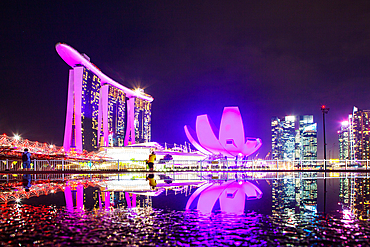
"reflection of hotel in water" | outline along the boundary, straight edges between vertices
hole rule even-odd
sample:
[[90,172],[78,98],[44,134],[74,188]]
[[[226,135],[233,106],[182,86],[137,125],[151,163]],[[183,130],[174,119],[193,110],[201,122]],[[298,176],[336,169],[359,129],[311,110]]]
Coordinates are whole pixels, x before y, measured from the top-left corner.
[[290,178],[278,179],[274,179],[272,183],[272,214],[278,214],[283,212],[298,213],[311,213],[316,212],[317,208],[317,183],[316,176],[313,174],[301,173],[303,174],[294,174],[295,177]]

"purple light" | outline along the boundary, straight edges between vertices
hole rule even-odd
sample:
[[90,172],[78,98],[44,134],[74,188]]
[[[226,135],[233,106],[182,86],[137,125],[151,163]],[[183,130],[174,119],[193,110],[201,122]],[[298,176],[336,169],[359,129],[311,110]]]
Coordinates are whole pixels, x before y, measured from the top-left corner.
[[105,210],[108,211],[109,211],[110,207],[110,193],[109,191],[105,191]]
[[228,157],[233,157],[240,154],[248,156],[257,151],[261,147],[262,143],[259,138],[245,138],[242,118],[238,107],[225,107],[223,111],[220,127],[219,138],[216,137],[212,129],[207,115],[201,115],[197,117],[196,124],[196,132],[199,143],[193,137],[190,133],[191,129],[187,126],[184,126],[185,132],[190,142],[201,152],[207,154],[211,153],[216,155],[221,154]]
[[125,196],[127,204],[127,207],[130,208],[136,208],[136,194],[132,194],[131,197],[129,192],[125,192]]
[[83,203],[84,192],[84,188],[82,184],[79,184],[76,189],[77,189],[77,195],[76,200],[77,198],[76,208],[78,211],[82,211],[84,206]]
[[66,210],[69,212],[73,212],[73,205],[72,194],[70,186],[66,186],[64,191],[66,204]]

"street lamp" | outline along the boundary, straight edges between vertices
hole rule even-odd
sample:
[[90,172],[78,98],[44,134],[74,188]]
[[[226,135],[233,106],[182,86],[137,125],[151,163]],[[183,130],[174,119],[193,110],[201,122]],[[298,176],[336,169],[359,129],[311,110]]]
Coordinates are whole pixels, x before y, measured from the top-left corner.
[[326,170],[326,144],[327,146],[326,141],[325,124],[325,114],[327,114],[330,108],[327,108],[324,104],[321,108],[321,110],[323,114],[323,127],[324,143],[324,170]]

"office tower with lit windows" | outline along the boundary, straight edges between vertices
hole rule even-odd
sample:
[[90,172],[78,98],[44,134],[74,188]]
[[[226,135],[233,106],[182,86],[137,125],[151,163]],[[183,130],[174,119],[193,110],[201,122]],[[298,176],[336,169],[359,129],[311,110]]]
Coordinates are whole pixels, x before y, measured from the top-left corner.
[[[304,116],[300,116],[299,125],[300,147],[300,154],[299,159],[304,160],[316,160],[317,158],[317,123],[314,123],[313,119],[313,115],[302,115]],[[297,155],[296,160],[298,157]]]
[[304,173],[306,174],[293,174],[292,177],[281,179],[276,179],[272,180],[271,184],[272,194],[272,213],[275,214],[287,213],[293,216],[297,214],[303,214],[317,211],[317,179],[312,177],[313,174]]
[[277,117],[273,117],[271,120],[272,141],[272,149],[271,156],[273,160],[282,160],[283,158],[283,150],[282,146],[283,146],[281,138],[282,134],[282,128],[281,119]]
[[295,151],[295,116],[286,116],[282,118],[274,117],[271,119],[272,141],[272,158],[282,160],[293,160]]
[[295,116],[286,116],[282,118],[274,117],[271,119],[272,141],[272,159],[292,160],[294,159],[295,147]]
[[282,123],[283,133],[281,138],[283,143],[283,159],[286,160],[294,160],[295,148],[295,120],[296,120],[295,116],[285,116],[284,121],[282,121]]
[[116,82],[101,72],[95,65],[90,62],[90,58],[85,55],[79,53],[71,47],[65,44],[57,43],[56,48],[57,52],[66,63],[71,66],[69,77],[66,122],[63,148],[67,152],[72,149],[77,152],[98,150],[101,147],[119,147],[137,143],[148,142],[151,140],[151,103],[154,99],[149,95],[145,94],[143,90],[132,90],[127,88]]
[[350,120],[350,121],[343,121],[341,124],[341,128],[338,132],[339,153],[339,159],[342,160],[346,160],[350,159],[350,155],[349,157],[350,151],[350,125],[351,118],[352,120],[352,116],[351,114],[349,118]]
[[370,159],[370,110],[363,110],[353,107],[353,112],[349,115],[348,120],[342,122],[341,128],[338,132],[339,151],[340,159],[359,160],[365,160]]
[[[299,125],[296,124],[296,116],[286,116],[282,118],[274,117],[271,119],[272,141],[272,159],[291,160],[313,160],[317,159],[317,123],[314,123],[312,115],[305,115],[299,117]],[[295,126],[299,126],[298,130]]]
[[352,121],[352,131],[353,145],[354,159],[363,160],[370,159],[370,130],[369,132],[370,126],[370,110],[361,110],[355,107],[354,106]]

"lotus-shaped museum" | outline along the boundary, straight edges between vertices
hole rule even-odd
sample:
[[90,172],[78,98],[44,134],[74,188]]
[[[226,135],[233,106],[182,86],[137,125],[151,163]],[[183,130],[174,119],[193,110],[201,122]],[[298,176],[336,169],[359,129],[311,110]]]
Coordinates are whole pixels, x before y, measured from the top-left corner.
[[220,127],[218,140],[214,133],[207,115],[201,115],[196,118],[196,135],[198,142],[194,137],[194,131],[186,125],[184,126],[185,132],[190,142],[202,153],[210,155],[217,155],[221,154],[228,157],[234,157],[239,155],[248,156],[252,154],[260,148],[262,144],[261,140],[258,138],[245,138],[242,118],[238,107],[225,107],[223,111]]

